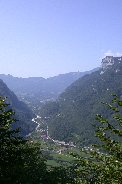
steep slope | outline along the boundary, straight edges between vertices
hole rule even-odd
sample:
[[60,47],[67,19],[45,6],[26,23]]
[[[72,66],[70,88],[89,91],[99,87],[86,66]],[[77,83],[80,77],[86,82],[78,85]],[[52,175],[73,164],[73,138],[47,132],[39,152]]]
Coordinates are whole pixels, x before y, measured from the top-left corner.
[[37,126],[31,121],[33,117],[34,116],[32,112],[27,106],[24,102],[19,101],[15,94],[11,91],[10,90],[5,83],[1,80],[0,81],[0,96],[2,96],[7,97],[7,101],[10,105],[10,106],[16,113],[16,119],[19,120],[16,124],[17,124],[17,127],[21,127],[21,132],[23,135],[27,135],[28,133],[32,132],[32,130]]
[[86,145],[93,143],[96,141],[94,137],[94,129],[93,125],[96,123],[95,118],[95,114],[101,113],[109,117],[111,113],[106,113],[103,106],[100,102],[109,102],[111,97],[112,92],[118,94],[116,95],[122,96],[122,57],[107,57],[102,60],[102,67],[100,70],[93,73],[85,76],[79,79],[66,89],[64,93],[62,93],[56,102],[46,104],[41,110],[41,114],[43,117],[48,116],[47,121],[49,125],[49,133],[53,138],[67,141],[75,139],[76,134],[80,135],[81,139],[81,144]]
[[24,99],[28,101],[45,101],[51,99],[56,99],[58,96],[60,94],[73,82],[84,75],[92,72],[95,70],[97,70],[97,68],[95,69],[90,71],[84,72],[73,72],[65,74],[61,74],[57,76],[45,79],[41,77],[40,77],[20,78],[9,75],[0,74],[0,77],[7,85],[20,99]]

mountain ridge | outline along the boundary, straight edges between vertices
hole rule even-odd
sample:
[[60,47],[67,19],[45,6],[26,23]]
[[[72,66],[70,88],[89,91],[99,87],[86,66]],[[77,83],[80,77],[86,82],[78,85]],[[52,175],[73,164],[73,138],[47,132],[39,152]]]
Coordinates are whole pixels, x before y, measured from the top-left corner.
[[34,116],[33,112],[31,111],[27,105],[23,102],[18,100],[17,96],[10,90],[4,82],[0,79],[0,96],[5,97],[7,97],[6,102],[11,105],[9,105],[9,108],[12,108],[15,112],[15,118],[17,119],[17,123],[14,125],[16,128],[19,127],[21,128],[21,134],[25,136],[29,133],[31,132],[35,129],[36,125],[37,124],[35,124],[31,121]]
[[85,75],[85,74],[93,72],[93,71],[99,69],[97,68],[92,70],[84,72],[72,72],[65,74],[61,74],[57,76],[51,77],[46,79],[41,77],[35,77],[23,78],[13,77],[12,75],[8,75],[0,74],[0,77],[8,86],[21,100],[24,98],[31,100],[31,97],[34,97],[36,101],[41,101],[51,99],[56,99],[66,88],[68,86],[73,82],[79,78]]
[[104,71],[102,67],[97,71],[90,74],[84,76],[76,81],[72,84],[61,94],[56,102],[53,102],[53,104],[49,103],[42,108],[41,113],[42,117],[48,116],[47,122],[49,126],[49,132],[51,136],[55,139],[63,140],[67,141],[74,140],[73,136],[77,134],[81,136],[81,141],[83,145],[88,145],[92,143],[95,143],[96,139],[92,137],[94,137],[94,127],[92,126],[96,124],[95,116],[102,113],[103,115],[110,116],[111,112],[107,113],[101,103],[102,102],[110,102],[111,96],[112,93],[116,93],[120,98],[122,95],[122,61],[120,61],[120,57],[113,57],[114,61],[112,65],[107,66]]

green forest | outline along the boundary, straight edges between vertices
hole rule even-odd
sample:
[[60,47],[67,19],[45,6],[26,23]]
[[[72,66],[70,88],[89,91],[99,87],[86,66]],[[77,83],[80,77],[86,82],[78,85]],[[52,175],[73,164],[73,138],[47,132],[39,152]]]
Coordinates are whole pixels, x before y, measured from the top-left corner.
[[0,184],[122,184],[122,39],[122,0],[43,0],[0,0]]
[[122,180],[122,143],[120,139],[122,135],[122,117],[120,113],[120,109],[122,108],[122,102],[115,94],[110,105],[109,103],[104,104],[113,112],[113,119],[110,121],[97,113],[96,118],[99,123],[96,127],[96,137],[102,142],[98,145],[92,145],[89,150],[81,149],[79,153],[72,152],[70,153],[74,159],[69,166],[51,166],[47,165],[47,161],[45,157],[40,150],[41,150],[41,144],[39,144],[35,141],[30,140],[18,135],[19,131],[18,129],[13,129],[12,124],[16,123],[16,119],[14,119],[14,113],[11,109],[7,109],[9,105],[6,102],[5,98],[0,97],[0,183],[6,184],[10,183],[15,184],[51,184],[69,184],[67,183],[85,184],[89,183],[120,184]]
[[[83,76],[74,82],[68,87],[54,100],[45,101],[40,103],[40,99],[34,102],[34,95],[31,101],[26,98],[27,92],[22,102],[20,96],[17,97],[7,86],[1,79],[0,82],[0,183],[3,184],[121,184],[122,178],[122,62],[120,61],[121,57],[106,57],[101,68]],[[38,94],[36,98],[38,99]]]

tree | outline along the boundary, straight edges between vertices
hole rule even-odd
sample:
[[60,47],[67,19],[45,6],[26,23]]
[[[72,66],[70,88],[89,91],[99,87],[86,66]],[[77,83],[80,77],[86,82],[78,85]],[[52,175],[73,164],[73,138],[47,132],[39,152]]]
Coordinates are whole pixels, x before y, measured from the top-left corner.
[[[100,140],[100,144],[98,145],[94,145],[86,149],[83,149],[81,153],[83,154],[83,156],[75,154],[76,159],[77,157],[75,173],[76,173],[76,183],[79,184],[109,184],[118,184],[122,183],[122,115],[121,117],[122,108],[121,110],[122,104],[122,100],[120,100],[115,94],[111,104],[106,103],[107,107],[111,110],[112,118],[108,119],[103,117],[104,116],[97,114],[96,118],[100,124],[96,126],[96,135],[99,139]],[[86,154],[84,158],[84,153]]]
[[33,183],[34,184],[45,183],[44,178],[45,178],[47,173],[45,161],[40,151],[40,146],[37,144],[29,141],[19,136],[19,130],[17,129],[13,129],[12,126],[16,121],[14,118],[14,114],[16,114],[10,109],[9,108],[9,104],[6,103],[6,99],[1,97],[0,98],[0,183],[5,184],[11,183],[14,184],[29,184]]

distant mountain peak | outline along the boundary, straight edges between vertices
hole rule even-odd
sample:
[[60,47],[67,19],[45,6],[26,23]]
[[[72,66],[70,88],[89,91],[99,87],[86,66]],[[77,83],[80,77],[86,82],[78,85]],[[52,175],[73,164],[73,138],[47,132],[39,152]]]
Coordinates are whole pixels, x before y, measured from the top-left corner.
[[80,144],[85,146],[96,143],[96,139],[94,136],[94,130],[95,130],[93,125],[97,125],[95,120],[96,114],[102,114],[106,116],[111,118],[112,114],[112,111],[107,112],[104,110],[104,106],[101,106],[101,102],[105,102],[109,103],[111,99],[111,94],[116,94],[122,99],[122,57],[106,56],[102,61],[102,68],[98,71],[94,72],[79,79],[69,86],[59,97],[57,101],[45,105],[41,110],[41,116],[44,117],[48,115],[49,119],[47,121],[49,128],[49,132],[50,136],[56,139],[63,141],[73,141],[73,142],[77,141],[76,135],[79,135],[81,139],[79,139]]
[[104,71],[107,71],[105,70],[109,68],[117,62],[120,62],[118,63],[122,62],[122,56],[118,57],[110,56],[106,56],[106,57],[102,59],[102,64],[101,62],[102,66],[101,66],[103,71],[102,71],[104,74]]

